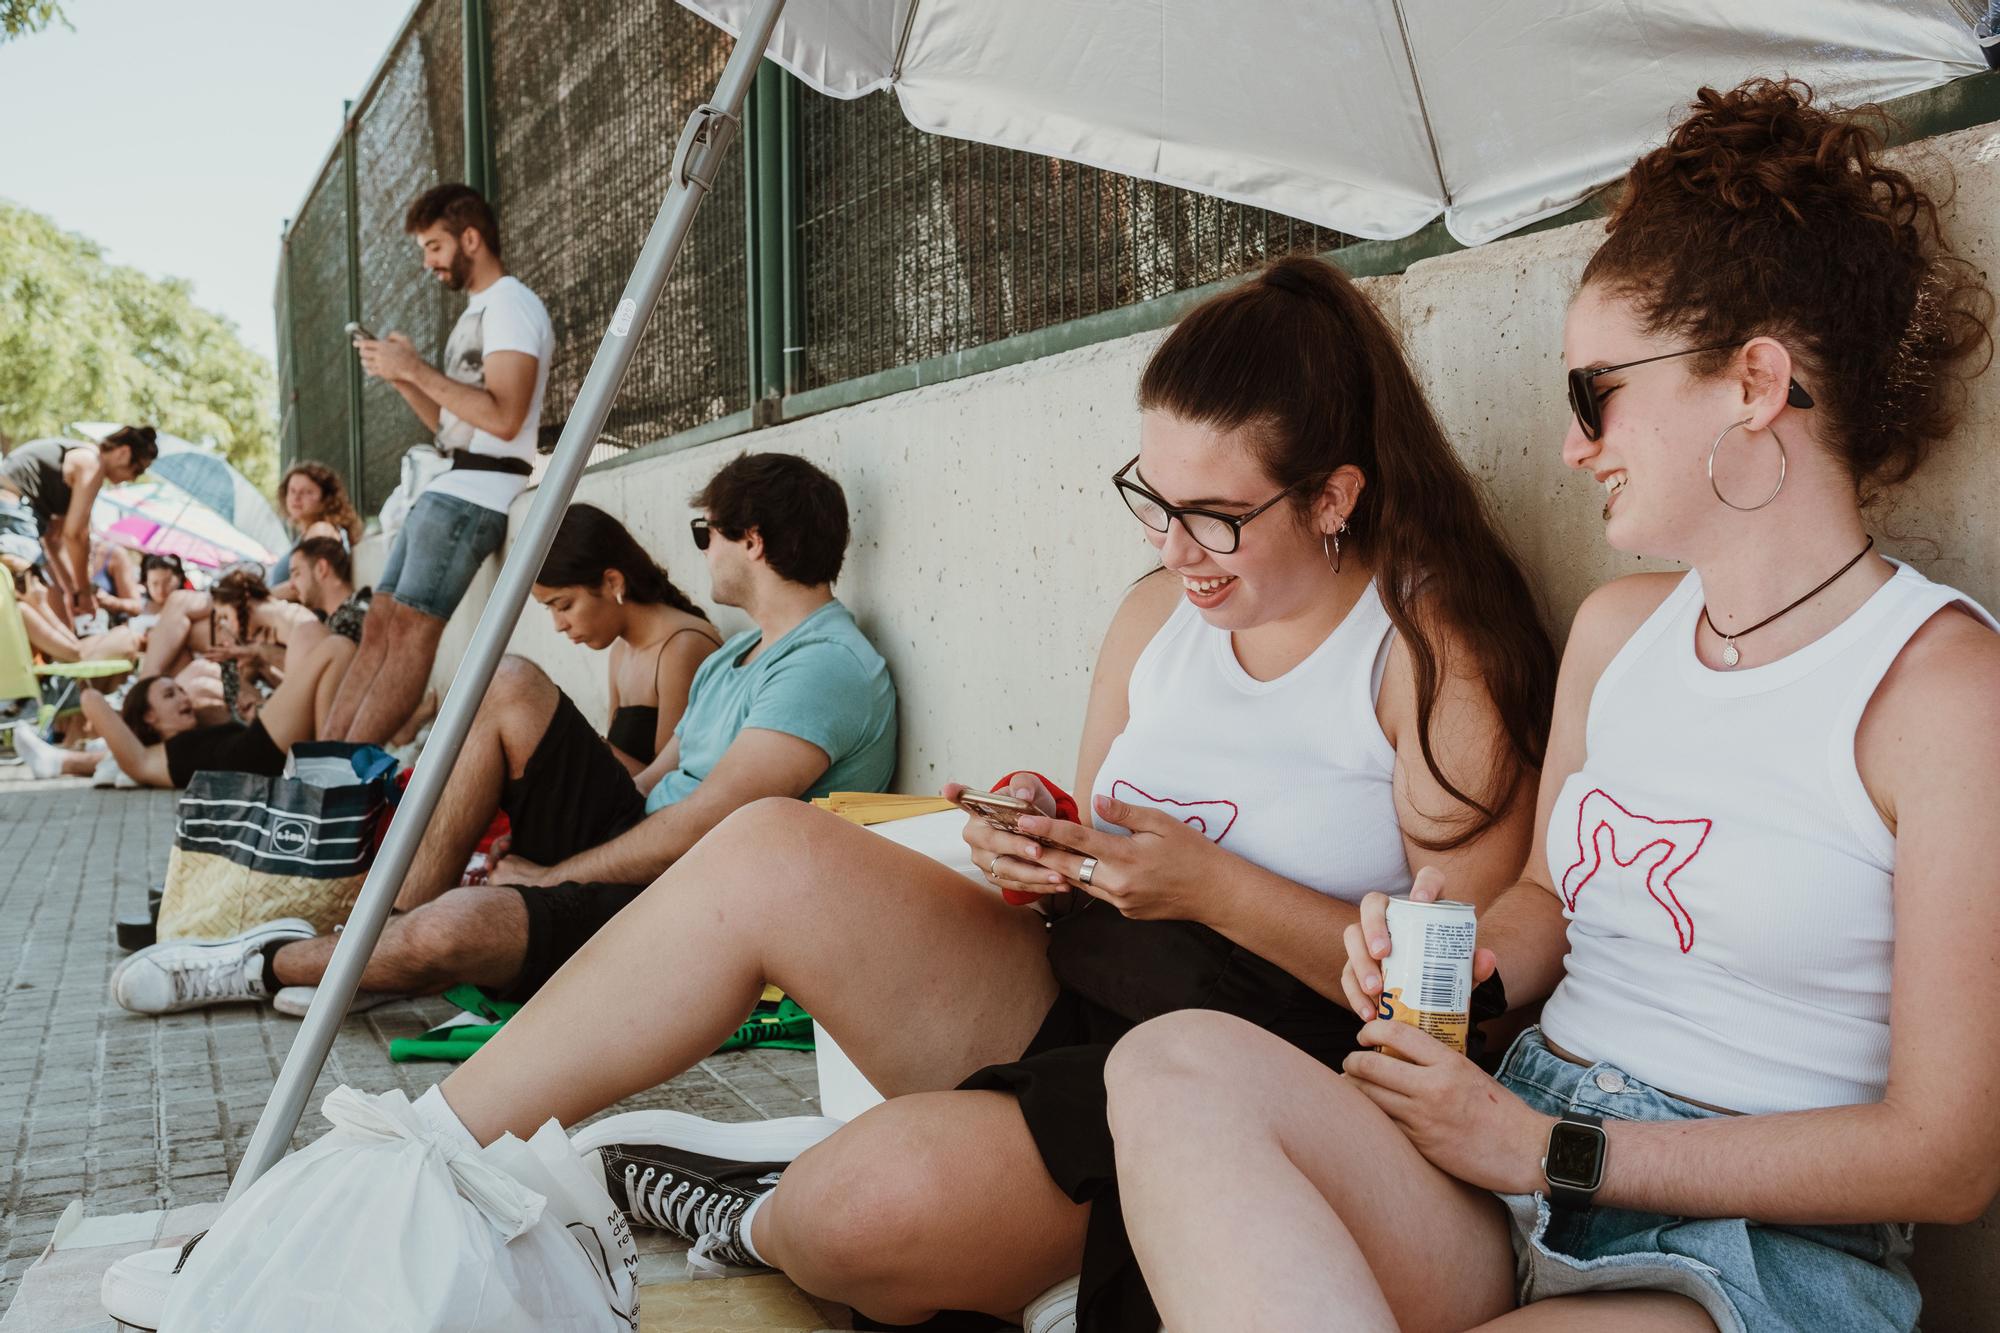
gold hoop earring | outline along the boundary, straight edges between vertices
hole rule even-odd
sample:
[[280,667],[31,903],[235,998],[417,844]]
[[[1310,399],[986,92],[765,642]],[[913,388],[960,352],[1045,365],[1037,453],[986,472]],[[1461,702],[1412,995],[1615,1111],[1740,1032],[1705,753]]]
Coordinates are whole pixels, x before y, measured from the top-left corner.
[[1717,436],[1708,455],[1707,472],[1712,491],[1720,502],[1739,512],[1754,512],[1766,507],[1776,499],[1785,481],[1788,467],[1788,456],[1781,438],[1772,430],[1772,437],[1777,444],[1780,456],[1780,469],[1777,481],[1769,495],[1758,504],[1747,506],[1738,505],[1726,498],[1721,492],[1715,478],[1714,469],[1716,455],[1722,442],[1732,431],[1748,425],[1751,419],[1747,418],[1728,426]]

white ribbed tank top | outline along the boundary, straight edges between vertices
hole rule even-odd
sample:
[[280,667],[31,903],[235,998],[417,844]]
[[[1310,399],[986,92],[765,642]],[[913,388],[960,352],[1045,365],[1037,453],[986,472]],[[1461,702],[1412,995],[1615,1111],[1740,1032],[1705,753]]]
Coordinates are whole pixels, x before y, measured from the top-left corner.
[[1941,608],[1957,603],[1995,621],[1961,593],[1901,566],[1850,618],[1807,647],[1765,666],[1723,672],[1706,667],[1695,654],[1696,626],[1704,601],[1699,577],[1690,572],[1608,664],[1589,702],[1585,766],[1567,780],[1553,809],[1547,840],[1550,870],[1569,918],[1566,975],[1546,1005],[1541,1022],[1548,1039],[1581,1059],[1614,1063],[1641,1080],[1686,1098],[1752,1114],[1880,1101],[1888,1069],[1895,843],[1861,783],[1853,751],[1859,720],[1883,677],[1910,637]]
[[1094,793],[1168,811],[1236,855],[1325,894],[1355,902],[1368,891],[1405,892],[1412,882],[1391,793],[1396,755],[1383,733],[1374,709],[1394,628],[1372,583],[1345,618],[1303,662],[1273,681],[1255,680],[1237,662],[1230,633],[1210,624],[1184,599],[1137,659],[1128,686],[1130,718],[1108,753],[1095,781]]

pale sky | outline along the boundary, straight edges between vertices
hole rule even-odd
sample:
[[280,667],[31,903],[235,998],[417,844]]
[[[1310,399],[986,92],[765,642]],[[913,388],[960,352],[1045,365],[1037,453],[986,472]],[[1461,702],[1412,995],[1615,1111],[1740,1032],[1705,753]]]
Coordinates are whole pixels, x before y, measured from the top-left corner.
[[57,28],[0,44],[0,195],[102,245],[113,260],[155,275],[190,279],[198,303],[234,321],[248,345],[270,358],[275,346],[272,305],[281,223],[296,210],[341,129],[342,99],[356,97],[411,8],[404,0],[63,0],[73,31]]

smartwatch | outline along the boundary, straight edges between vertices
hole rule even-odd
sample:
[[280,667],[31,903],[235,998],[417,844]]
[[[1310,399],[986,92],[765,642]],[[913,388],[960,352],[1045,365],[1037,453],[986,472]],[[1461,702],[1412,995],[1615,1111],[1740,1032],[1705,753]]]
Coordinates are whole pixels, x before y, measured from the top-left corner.
[[1607,1140],[1600,1117],[1573,1110],[1565,1113],[1550,1130],[1542,1166],[1551,1203],[1562,1208],[1581,1210],[1591,1207],[1603,1176]]

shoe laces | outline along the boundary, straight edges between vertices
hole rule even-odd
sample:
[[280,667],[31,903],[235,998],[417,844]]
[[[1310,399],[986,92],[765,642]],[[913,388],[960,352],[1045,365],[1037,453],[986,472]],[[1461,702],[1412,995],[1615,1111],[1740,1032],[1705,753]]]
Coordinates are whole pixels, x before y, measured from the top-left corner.
[[[636,1220],[670,1232],[692,1244],[688,1263],[702,1275],[723,1276],[725,1268],[766,1268],[744,1246],[737,1223],[755,1196],[739,1190],[708,1186],[680,1176],[670,1168],[627,1166],[624,1175],[627,1211]],[[777,1183],[777,1172],[762,1177],[757,1184],[768,1187]]]
[[170,969],[177,1004],[195,1000],[231,998],[255,993],[246,976],[246,957],[241,954],[232,955],[218,951],[204,951],[193,958]]

